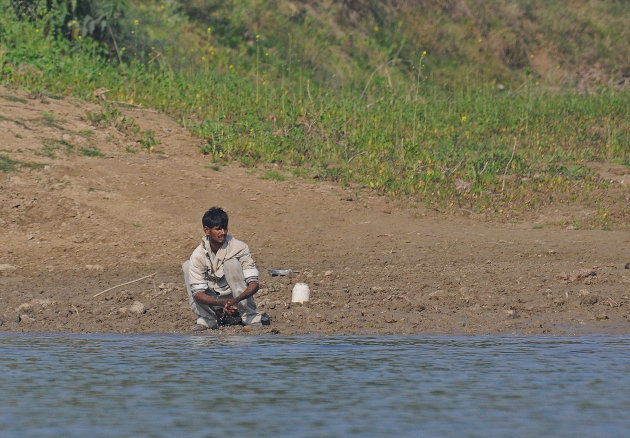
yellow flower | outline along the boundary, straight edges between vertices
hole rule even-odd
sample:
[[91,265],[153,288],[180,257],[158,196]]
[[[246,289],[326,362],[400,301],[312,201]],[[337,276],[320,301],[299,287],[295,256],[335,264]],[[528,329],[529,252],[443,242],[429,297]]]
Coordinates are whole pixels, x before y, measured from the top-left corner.
[[466,117],[465,115],[461,117],[462,122],[465,122],[467,119],[467,115]]
[[259,39],[260,37],[260,36],[258,33],[256,36],[257,41]]
[[233,69],[234,67],[231,63],[229,66],[229,69]]
[[378,26],[374,26],[374,31],[377,32],[379,31],[379,27]]
[[213,28],[209,27],[207,29],[207,33],[211,33],[212,29]]
[[134,25],[137,26],[139,25],[139,20],[137,19],[134,20]]

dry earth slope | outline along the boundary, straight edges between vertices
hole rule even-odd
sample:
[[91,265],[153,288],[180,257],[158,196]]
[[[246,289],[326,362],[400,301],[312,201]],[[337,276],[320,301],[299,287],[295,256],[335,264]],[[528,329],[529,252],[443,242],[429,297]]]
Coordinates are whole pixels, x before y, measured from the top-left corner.
[[[333,184],[289,177],[283,181],[261,178],[262,171],[233,165],[217,168],[198,152],[199,141],[168,117],[148,109],[121,107],[126,123],[119,118],[99,127],[88,121],[88,113],[100,114],[100,105],[0,88],[0,162],[7,172],[0,172],[0,330],[7,332],[187,332],[193,324],[179,267],[202,238],[200,219],[206,207],[223,205],[231,217],[230,233],[249,243],[262,274],[257,302],[273,319],[272,326],[259,329],[231,327],[222,330],[228,333],[336,333],[519,334],[630,333],[630,295],[630,235],[625,231],[587,231],[535,226],[530,220],[507,224],[456,217],[446,217],[363,191],[345,189]],[[309,283],[312,300],[303,304],[290,303],[291,288],[297,282]],[[152,130],[158,142],[150,152],[138,140]],[[285,277],[271,277],[266,271],[275,267],[300,271]]]

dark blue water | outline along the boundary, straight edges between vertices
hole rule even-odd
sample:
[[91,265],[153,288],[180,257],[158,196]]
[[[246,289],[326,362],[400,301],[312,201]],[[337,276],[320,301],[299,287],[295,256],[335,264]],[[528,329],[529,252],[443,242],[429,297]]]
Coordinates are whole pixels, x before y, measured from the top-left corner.
[[538,338],[488,337],[456,338],[430,337],[235,337],[216,335],[187,336],[29,335],[0,334],[0,437],[131,436],[163,437],[286,436],[299,437],[404,436],[501,437],[505,436],[610,437],[630,435],[630,337]]

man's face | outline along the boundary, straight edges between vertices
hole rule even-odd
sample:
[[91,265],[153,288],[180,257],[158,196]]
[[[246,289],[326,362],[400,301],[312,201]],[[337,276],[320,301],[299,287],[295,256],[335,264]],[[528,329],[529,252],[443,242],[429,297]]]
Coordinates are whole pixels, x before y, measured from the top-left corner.
[[204,232],[209,238],[210,243],[213,244],[213,243],[220,246],[224,243],[227,233],[227,228],[221,228],[220,226],[216,226],[211,228],[204,226]]

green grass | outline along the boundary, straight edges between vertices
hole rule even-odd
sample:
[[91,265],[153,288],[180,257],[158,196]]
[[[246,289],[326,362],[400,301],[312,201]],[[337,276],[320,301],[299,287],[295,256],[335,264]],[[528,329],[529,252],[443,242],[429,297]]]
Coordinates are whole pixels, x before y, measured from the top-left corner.
[[6,155],[2,154],[0,154],[0,171],[7,173],[16,170],[17,166],[19,163],[19,161],[13,160]]
[[56,152],[60,151],[66,154],[69,154],[75,151],[75,146],[65,140],[61,139],[49,138],[45,138],[41,140],[43,145],[41,151],[36,152],[37,156],[38,155],[44,156],[52,159],[56,158]]
[[28,102],[24,99],[20,98],[16,96],[4,94],[2,95],[0,95],[2,98],[11,102],[16,102],[25,104]]
[[[608,188],[586,165],[592,160],[630,165],[630,95],[627,88],[615,87],[613,80],[627,70],[625,42],[630,35],[630,5],[626,2],[607,1],[576,4],[571,10],[537,0],[509,2],[465,0],[469,13],[437,7],[413,8],[412,2],[401,2],[399,15],[388,2],[370,2],[350,13],[342,3],[327,11],[313,3],[314,12],[275,10],[275,3],[229,2],[140,3],[132,2],[119,30],[117,50],[74,34],[68,39],[47,31],[49,21],[43,19],[17,20],[11,13],[6,0],[0,0],[0,27],[5,33],[0,52],[0,82],[40,93],[68,94],[93,100],[96,90],[105,89],[111,102],[85,116],[96,127],[110,126],[135,136],[141,149],[151,151],[159,144],[153,131],[142,131],[132,118],[122,115],[119,105],[140,105],[166,111],[206,142],[200,150],[215,165],[235,160],[249,166],[275,164],[281,170],[267,178],[278,179],[284,170],[305,177],[328,179],[401,198],[411,198],[435,209],[504,214],[537,209],[558,202],[593,202],[589,197]],[[585,82],[579,74],[596,65],[604,79]],[[46,121],[56,127],[60,121],[50,116]],[[576,22],[584,32],[573,31]]]
[[281,172],[270,170],[264,173],[260,178],[262,179],[266,179],[280,181],[285,181],[286,179],[285,174],[284,176]]
[[91,157],[97,157],[101,158],[106,156],[105,155],[95,147],[90,147],[86,148],[82,147],[80,152],[83,155]]
[[33,162],[25,162],[11,159],[8,155],[0,154],[0,171],[6,173],[16,171],[18,167],[22,167],[34,169],[38,169],[43,168],[45,164]]
[[144,149],[148,151],[153,151],[155,146],[160,145],[161,141],[155,138],[155,133],[152,129],[142,132],[140,137],[139,142]]
[[66,122],[62,118],[54,114],[46,112],[47,111],[42,111],[40,120],[43,125],[60,130],[66,130],[60,123]]

